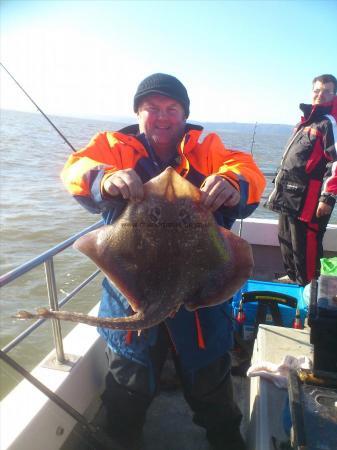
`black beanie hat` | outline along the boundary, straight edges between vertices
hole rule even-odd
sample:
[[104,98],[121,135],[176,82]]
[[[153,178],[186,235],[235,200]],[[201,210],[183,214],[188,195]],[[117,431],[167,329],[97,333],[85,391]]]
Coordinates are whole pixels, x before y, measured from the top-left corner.
[[149,76],[142,81],[139,85],[136,92],[134,99],[134,112],[137,112],[140,101],[146,96],[150,94],[160,94],[172,98],[177,101],[183,106],[187,118],[189,114],[189,109],[190,101],[188,96],[187,91],[183,84],[175,77],[167,74],[160,73],[156,73]]

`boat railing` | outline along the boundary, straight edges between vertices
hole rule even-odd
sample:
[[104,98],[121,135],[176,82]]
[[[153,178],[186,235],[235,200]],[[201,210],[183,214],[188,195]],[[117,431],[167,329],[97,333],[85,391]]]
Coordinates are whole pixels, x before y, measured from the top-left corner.
[[[57,310],[71,300],[75,295],[95,278],[100,272],[100,270],[96,270],[77,286],[61,300],[58,300],[56,283],[54,265],[54,256],[61,253],[68,248],[80,237],[89,232],[98,228],[103,225],[103,219],[84,229],[31,260],[8,272],[0,276],[0,289],[37,267],[43,264],[45,269],[46,283],[50,309]],[[66,361],[63,347],[63,341],[60,322],[58,319],[52,319],[52,325],[53,337],[56,354],[56,364],[62,364]],[[2,350],[5,353],[9,352],[28,336],[36,329],[44,323],[46,319],[39,319],[27,328],[15,338],[6,345]]]

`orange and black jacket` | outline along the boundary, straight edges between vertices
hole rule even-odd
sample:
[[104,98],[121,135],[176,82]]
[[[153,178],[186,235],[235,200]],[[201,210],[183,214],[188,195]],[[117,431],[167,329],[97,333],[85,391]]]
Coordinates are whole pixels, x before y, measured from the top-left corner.
[[236,207],[230,208],[221,207],[215,214],[218,224],[225,227],[230,228],[235,219],[249,216],[257,206],[265,186],[264,176],[248,153],[226,149],[217,134],[210,133],[199,143],[199,139],[203,129],[199,126],[187,124],[185,135],[178,146],[176,155],[168,164],[164,165],[158,160],[149,145],[144,134],[139,134],[138,125],[132,125],[115,132],[103,132],[96,135],[87,146],[70,156],[61,174],[62,180],[69,191],[80,204],[93,213],[102,213],[106,223],[112,222],[121,211],[121,200],[112,198],[102,194],[102,184],[107,176],[114,172],[123,169],[134,168],[144,183],[156,176],[165,169],[168,165],[174,167],[177,172],[197,187],[201,187],[206,177],[212,174],[220,175],[231,183],[240,191],[241,201]]

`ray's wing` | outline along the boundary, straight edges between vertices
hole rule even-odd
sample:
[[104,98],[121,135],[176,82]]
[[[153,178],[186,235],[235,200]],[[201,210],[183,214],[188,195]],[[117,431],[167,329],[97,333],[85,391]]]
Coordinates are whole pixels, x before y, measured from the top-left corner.
[[189,300],[185,302],[186,309],[193,310],[199,308],[219,304],[230,299],[252,274],[254,264],[252,250],[249,243],[229,230],[219,227],[218,228],[223,241],[224,248],[227,249],[223,254],[222,259],[222,264],[215,268],[210,268],[207,279],[198,291],[193,293]]
[[113,225],[106,225],[98,229],[88,233],[77,240],[74,244],[74,248],[78,250],[90,258],[102,271],[109,279],[113,283],[114,283],[127,299],[133,311],[138,312],[144,310],[140,301],[137,295],[137,290],[135,286],[135,277],[139,271],[137,267],[132,267],[132,263],[129,263],[129,270],[125,270],[125,261],[119,250],[123,240],[128,240],[127,231],[126,234],[117,233]]

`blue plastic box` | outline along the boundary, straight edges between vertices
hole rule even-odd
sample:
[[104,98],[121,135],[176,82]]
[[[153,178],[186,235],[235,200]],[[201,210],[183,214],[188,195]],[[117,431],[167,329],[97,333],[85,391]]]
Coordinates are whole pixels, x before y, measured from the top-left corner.
[[[303,297],[303,290],[304,288],[294,284],[288,284],[273,282],[250,280],[248,280],[242,288],[234,295],[232,305],[234,318],[236,318],[239,309],[239,305],[242,298],[242,294],[248,292],[262,292],[281,293],[293,297],[297,302],[297,308],[299,309],[302,327],[307,314],[307,305]],[[254,338],[254,330],[258,306],[258,302],[243,303],[243,308],[245,315],[245,321],[241,324],[235,322],[236,331],[240,332],[244,340],[250,340]],[[282,326],[288,327],[292,327],[293,325],[296,313],[296,308],[278,303],[278,307],[282,322]],[[268,324],[275,325],[271,312],[267,306],[266,311],[266,317],[264,323]]]

